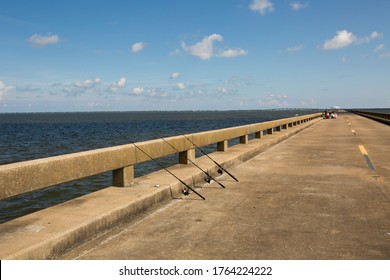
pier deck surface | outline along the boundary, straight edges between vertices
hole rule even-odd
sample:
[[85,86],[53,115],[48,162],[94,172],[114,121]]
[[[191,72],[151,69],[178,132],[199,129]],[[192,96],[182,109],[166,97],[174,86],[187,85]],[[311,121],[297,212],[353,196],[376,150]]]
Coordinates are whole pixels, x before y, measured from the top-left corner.
[[222,189],[216,182],[197,190],[207,199],[202,201],[194,194],[159,205],[63,255],[60,259],[210,259],[390,259],[390,127],[353,114],[340,114],[337,119],[322,120],[261,154],[229,170],[239,179],[238,183],[225,174],[217,178],[227,187]]

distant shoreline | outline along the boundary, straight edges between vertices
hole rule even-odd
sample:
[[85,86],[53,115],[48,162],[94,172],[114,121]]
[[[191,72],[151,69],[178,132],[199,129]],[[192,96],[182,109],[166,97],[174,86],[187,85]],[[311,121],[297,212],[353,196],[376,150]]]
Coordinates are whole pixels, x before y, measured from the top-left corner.
[[[317,111],[322,111],[326,109],[331,109],[331,107],[327,108],[278,108],[256,109],[237,109],[215,110],[143,110],[135,111],[137,110],[129,111],[115,111],[117,110],[109,111],[111,110],[103,111],[58,111],[26,112],[0,112],[0,115],[5,114],[72,114],[105,113],[166,113],[164,112],[171,113],[183,113],[190,112],[188,113],[201,112],[246,112],[269,111],[312,111],[310,110]],[[386,111],[384,112],[390,111],[390,108],[342,108],[340,109],[353,110],[357,110],[366,111],[364,110],[373,111],[371,110],[378,111]]]
[[311,110],[323,110],[323,108],[268,108],[266,109],[237,109],[215,110],[143,110],[135,111],[137,110],[121,111],[117,110],[109,111],[111,110],[103,111],[58,111],[26,112],[0,112],[0,114],[53,114],[58,113],[62,114],[75,113],[157,113],[162,113],[166,112],[170,113],[179,112],[235,112],[244,111],[242,112],[259,111],[287,111],[298,110],[302,111]]

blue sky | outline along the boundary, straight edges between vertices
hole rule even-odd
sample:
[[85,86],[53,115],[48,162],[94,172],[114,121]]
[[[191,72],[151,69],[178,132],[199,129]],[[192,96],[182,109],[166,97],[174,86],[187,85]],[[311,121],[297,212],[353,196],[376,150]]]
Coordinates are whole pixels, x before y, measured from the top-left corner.
[[390,16],[390,0],[330,0],[326,1],[262,0],[170,0],[86,1],[0,0],[0,112],[84,111],[181,110],[239,110],[295,107],[322,108],[337,106],[348,108],[390,107]]

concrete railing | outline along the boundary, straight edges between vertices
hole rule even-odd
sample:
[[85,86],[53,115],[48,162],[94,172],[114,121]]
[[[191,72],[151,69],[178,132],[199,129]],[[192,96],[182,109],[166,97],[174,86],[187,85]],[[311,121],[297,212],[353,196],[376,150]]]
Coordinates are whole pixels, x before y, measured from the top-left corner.
[[373,112],[354,110],[348,110],[348,111],[365,117],[381,122],[385,124],[390,125],[390,114],[388,113]]
[[312,114],[253,124],[197,133],[147,141],[111,147],[27,161],[0,166],[0,199],[1,199],[71,181],[87,177],[112,170],[113,186],[124,187],[130,186],[134,178],[134,165],[154,159],[173,154],[179,154],[179,163],[186,164],[195,158],[195,148],[192,142],[199,147],[217,143],[217,151],[224,151],[228,150],[228,140],[239,137],[241,145],[248,143],[248,135],[254,134],[256,138],[261,138],[264,133],[268,134],[295,126],[321,116],[321,113]]

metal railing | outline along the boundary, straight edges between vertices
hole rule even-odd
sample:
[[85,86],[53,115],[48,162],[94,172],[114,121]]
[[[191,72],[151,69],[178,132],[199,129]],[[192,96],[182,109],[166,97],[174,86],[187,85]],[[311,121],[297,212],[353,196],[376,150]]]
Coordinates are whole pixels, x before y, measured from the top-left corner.
[[265,134],[269,134],[295,126],[321,116],[321,113],[300,116],[216,130],[176,136],[152,140],[117,146],[33,160],[3,165],[0,166],[0,199],[6,198],[75,180],[110,171],[112,171],[113,186],[124,187],[129,186],[134,178],[134,165],[165,156],[179,153],[179,163],[186,164],[189,159],[195,159],[195,146],[200,147],[217,143],[217,150],[222,152],[228,150],[228,143],[229,139],[239,138],[241,144],[248,144],[248,135],[254,134],[255,138],[260,138]]

